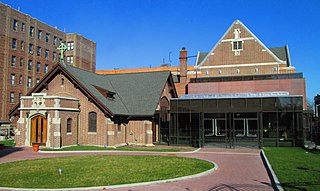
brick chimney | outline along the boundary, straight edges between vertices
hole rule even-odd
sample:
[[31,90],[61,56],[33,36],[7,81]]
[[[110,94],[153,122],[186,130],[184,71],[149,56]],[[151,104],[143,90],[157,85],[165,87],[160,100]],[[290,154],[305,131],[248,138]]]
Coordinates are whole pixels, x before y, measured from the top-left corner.
[[183,47],[180,51],[180,55],[179,60],[180,58],[180,83],[187,84],[187,66],[188,68],[187,63],[187,50]]

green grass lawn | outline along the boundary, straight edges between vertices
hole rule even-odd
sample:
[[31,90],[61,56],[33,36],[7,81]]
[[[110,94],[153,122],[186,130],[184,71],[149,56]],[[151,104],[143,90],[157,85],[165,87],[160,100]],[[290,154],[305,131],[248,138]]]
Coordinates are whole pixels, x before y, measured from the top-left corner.
[[106,150],[125,151],[140,151],[159,152],[184,152],[193,151],[196,149],[192,147],[186,147],[170,146],[166,146],[158,145],[154,147],[130,146],[114,148],[108,148],[93,146],[75,146],[67,147],[59,149],[52,149],[46,148],[40,149],[43,151],[95,151]]
[[[9,163],[0,164],[0,175],[1,179],[0,184],[1,187],[32,188],[60,188],[83,187],[101,186],[123,184],[142,182],[152,181],[175,178],[207,171],[215,166],[210,162],[197,159],[169,156],[119,156],[97,155],[90,156],[79,156],[63,157],[42,159],[21,161]],[[62,168],[62,174],[58,175],[58,168]]]
[[14,140],[2,140],[4,141],[0,141],[0,144],[4,144],[4,146],[15,146],[15,144]]
[[271,148],[269,147],[264,149],[266,155],[281,184],[286,191],[315,191],[320,190],[320,153],[315,151],[310,152],[305,150],[301,148]]

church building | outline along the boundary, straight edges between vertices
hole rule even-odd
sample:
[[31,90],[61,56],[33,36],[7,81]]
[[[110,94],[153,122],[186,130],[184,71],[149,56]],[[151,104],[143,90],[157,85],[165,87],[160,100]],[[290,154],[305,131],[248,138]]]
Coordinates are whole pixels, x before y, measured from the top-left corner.
[[61,63],[55,65],[52,69],[26,96],[22,96],[20,103],[11,111],[10,115],[14,117],[17,122],[17,127],[15,135],[15,140],[17,145],[22,145],[29,146],[33,143],[40,143],[43,147],[58,148],[74,145],[93,145],[110,147],[128,145],[139,145],[152,146],[159,138],[159,117],[162,112],[166,114],[169,108],[169,99],[178,97],[177,95],[170,71],[136,73],[124,74],[102,75]]

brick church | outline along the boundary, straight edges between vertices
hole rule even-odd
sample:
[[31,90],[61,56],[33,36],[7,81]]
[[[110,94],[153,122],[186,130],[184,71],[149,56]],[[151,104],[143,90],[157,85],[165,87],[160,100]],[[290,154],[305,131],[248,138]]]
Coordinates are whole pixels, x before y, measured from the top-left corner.
[[60,63],[54,66],[48,73],[26,96],[22,96],[20,102],[10,114],[17,122],[17,127],[15,137],[16,145],[22,145],[29,146],[33,143],[39,143],[43,146],[47,147],[56,148],[73,145],[89,145],[108,146],[139,145],[152,146],[154,142],[158,141],[159,125],[158,120],[161,111],[167,111],[169,107],[169,100],[177,96],[172,77],[169,71],[123,74],[105,75],[101,75],[71,66]]

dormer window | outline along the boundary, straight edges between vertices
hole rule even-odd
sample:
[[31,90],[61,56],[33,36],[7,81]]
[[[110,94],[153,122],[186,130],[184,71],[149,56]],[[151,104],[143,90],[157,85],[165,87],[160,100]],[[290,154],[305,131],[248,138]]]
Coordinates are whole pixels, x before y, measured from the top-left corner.
[[106,98],[111,99],[115,99],[114,95],[117,93],[113,92],[112,92],[100,87],[92,85]]

